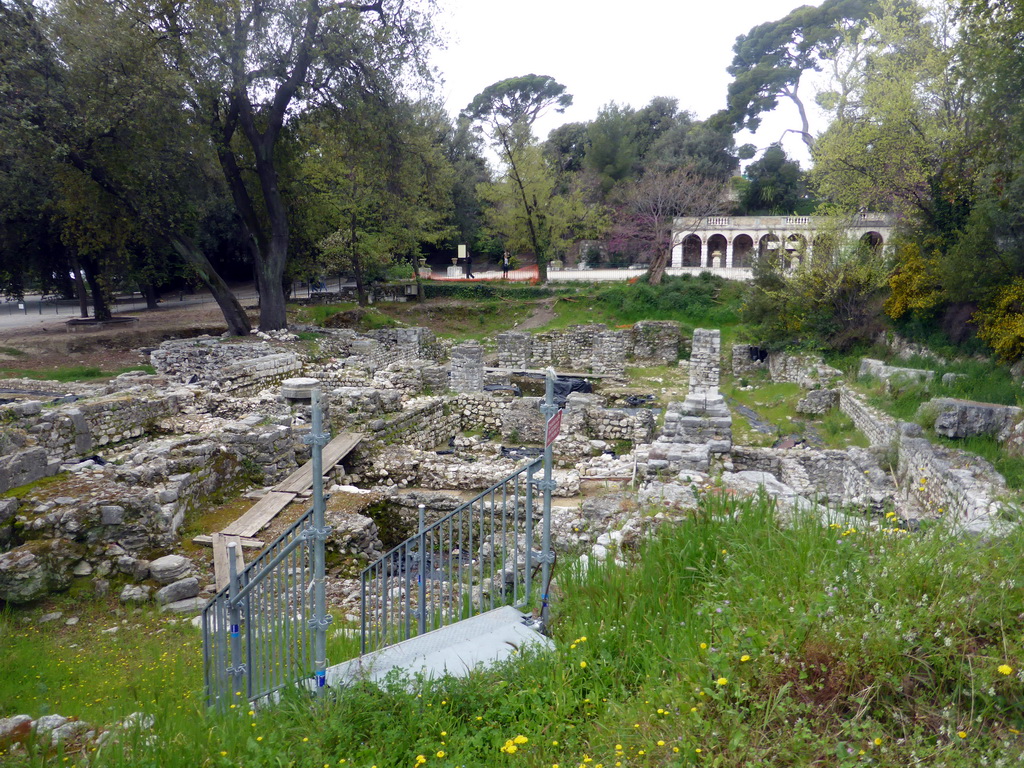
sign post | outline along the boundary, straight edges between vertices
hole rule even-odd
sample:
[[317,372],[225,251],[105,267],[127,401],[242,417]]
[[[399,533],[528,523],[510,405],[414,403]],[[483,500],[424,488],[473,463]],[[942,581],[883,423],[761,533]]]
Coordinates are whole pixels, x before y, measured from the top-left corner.
[[548,419],[546,429],[545,449],[549,448],[553,443],[560,433],[563,409],[558,409],[553,416]]

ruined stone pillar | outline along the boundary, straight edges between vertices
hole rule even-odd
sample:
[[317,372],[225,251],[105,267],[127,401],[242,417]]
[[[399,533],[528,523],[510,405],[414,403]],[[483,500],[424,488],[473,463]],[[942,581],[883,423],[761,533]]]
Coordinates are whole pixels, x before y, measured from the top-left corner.
[[726,249],[724,266],[727,268],[733,268],[733,257],[734,253],[733,246],[733,239],[729,239],[727,242]]
[[673,245],[671,252],[671,268],[678,268],[683,266],[683,247],[681,242]]
[[529,333],[514,331],[510,331],[498,334],[497,339],[498,366],[504,368],[528,368],[530,363],[531,338]]
[[627,346],[627,339],[626,332],[621,330],[598,332],[594,338],[591,366],[593,373],[611,375],[624,375],[625,369]]
[[483,348],[478,341],[472,340],[454,347],[451,353],[451,389],[459,393],[479,392],[484,390],[484,371]]

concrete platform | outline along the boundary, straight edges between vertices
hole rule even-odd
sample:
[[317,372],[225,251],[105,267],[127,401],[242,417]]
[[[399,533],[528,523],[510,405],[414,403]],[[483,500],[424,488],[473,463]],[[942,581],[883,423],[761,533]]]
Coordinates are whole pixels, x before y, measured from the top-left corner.
[[429,678],[446,676],[463,677],[477,667],[487,667],[510,657],[515,651],[530,648],[554,650],[554,642],[525,622],[529,618],[513,607],[505,606],[490,611],[329,668],[326,673],[327,686],[346,686],[362,680],[381,681],[395,669],[410,679],[420,675]]

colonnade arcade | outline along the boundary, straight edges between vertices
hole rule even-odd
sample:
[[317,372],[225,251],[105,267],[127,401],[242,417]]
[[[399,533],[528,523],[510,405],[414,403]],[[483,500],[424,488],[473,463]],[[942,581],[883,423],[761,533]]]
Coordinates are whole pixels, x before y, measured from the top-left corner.
[[[695,223],[693,219],[676,218],[673,236],[671,267],[676,268],[725,269],[751,269],[756,257],[782,253],[788,265],[794,267],[813,255],[814,251],[835,246],[835,222],[821,217],[801,216],[720,216],[703,218]],[[860,213],[845,228],[847,236],[858,239],[876,249],[882,249],[889,239],[894,219],[888,214]]]

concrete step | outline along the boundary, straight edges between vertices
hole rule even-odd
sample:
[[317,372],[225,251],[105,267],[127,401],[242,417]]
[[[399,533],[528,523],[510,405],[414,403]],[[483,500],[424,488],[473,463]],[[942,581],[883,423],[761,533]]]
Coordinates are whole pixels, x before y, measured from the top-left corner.
[[475,668],[490,666],[510,657],[513,653],[530,648],[554,650],[554,642],[528,623],[529,616],[510,606],[504,606],[413,638],[328,668],[326,674],[326,684],[333,687],[350,685],[360,680],[380,681],[397,668],[410,680],[421,675],[429,679],[444,676],[464,677]]

